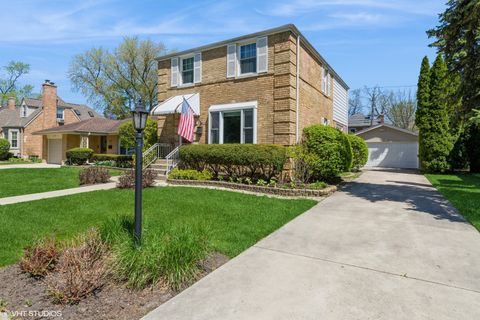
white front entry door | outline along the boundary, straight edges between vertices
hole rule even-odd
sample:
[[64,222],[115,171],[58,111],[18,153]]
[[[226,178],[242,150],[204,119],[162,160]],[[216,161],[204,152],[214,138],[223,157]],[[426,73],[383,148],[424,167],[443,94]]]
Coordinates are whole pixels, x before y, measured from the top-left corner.
[[392,142],[386,143],[368,142],[368,148],[369,158],[366,167],[404,168],[411,168],[416,169],[419,167],[418,160],[418,142]]
[[48,163],[57,164],[61,164],[62,162],[62,139],[48,139]]

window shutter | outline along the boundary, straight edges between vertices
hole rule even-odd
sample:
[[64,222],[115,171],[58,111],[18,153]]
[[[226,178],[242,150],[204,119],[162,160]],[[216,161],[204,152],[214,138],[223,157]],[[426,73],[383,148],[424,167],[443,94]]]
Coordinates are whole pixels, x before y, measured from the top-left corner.
[[194,58],[194,83],[199,83],[201,82],[202,66],[202,55],[200,51],[199,53],[195,53]]
[[263,38],[258,38],[256,43],[257,51],[257,73],[261,73],[269,71],[268,70],[268,38],[266,37],[261,37]]
[[171,85],[172,87],[176,87],[178,85],[179,69],[179,58],[177,57],[171,59]]
[[234,77],[235,77],[236,73],[236,44],[230,44],[228,45],[227,46],[227,78]]

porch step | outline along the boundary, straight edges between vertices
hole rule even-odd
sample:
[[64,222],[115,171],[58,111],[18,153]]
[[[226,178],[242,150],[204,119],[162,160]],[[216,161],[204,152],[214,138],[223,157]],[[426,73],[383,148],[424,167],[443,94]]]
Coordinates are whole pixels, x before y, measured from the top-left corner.
[[157,159],[154,163],[154,164],[163,165],[167,165],[167,160],[165,159]]
[[159,164],[155,163],[148,166],[152,169],[161,170],[166,170],[167,168],[167,164]]

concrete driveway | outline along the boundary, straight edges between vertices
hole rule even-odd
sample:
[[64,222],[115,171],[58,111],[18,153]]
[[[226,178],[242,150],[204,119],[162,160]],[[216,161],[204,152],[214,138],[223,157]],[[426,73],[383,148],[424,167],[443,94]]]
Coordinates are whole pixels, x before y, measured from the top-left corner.
[[480,319],[480,234],[454,210],[423,176],[410,172],[380,171],[366,171],[360,178],[258,243],[194,285],[147,315],[144,319],[313,319],[436,319]]

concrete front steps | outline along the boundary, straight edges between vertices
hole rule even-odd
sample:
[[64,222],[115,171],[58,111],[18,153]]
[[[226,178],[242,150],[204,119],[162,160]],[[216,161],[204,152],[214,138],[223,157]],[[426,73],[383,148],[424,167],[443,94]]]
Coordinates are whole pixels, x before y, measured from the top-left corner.
[[158,176],[157,175],[157,180],[164,181],[168,180],[167,179],[166,170],[167,172],[167,160],[165,159],[157,159],[154,163],[149,166],[149,168],[157,172]]

